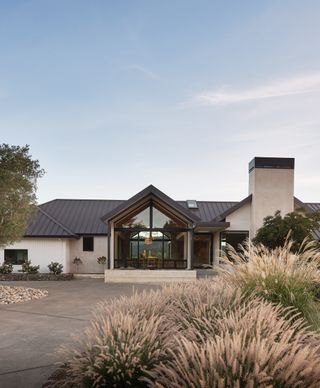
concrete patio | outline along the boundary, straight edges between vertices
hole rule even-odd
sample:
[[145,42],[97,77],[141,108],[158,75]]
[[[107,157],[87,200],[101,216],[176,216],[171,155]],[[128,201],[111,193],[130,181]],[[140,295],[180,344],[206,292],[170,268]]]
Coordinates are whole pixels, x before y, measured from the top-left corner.
[[83,279],[74,281],[8,282],[0,282],[4,285],[22,286],[48,289],[49,296],[42,299],[16,304],[0,306],[0,388],[40,388],[50,374],[54,371],[57,358],[55,351],[62,344],[69,342],[71,334],[88,326],[93,306],[100,301],[126,295],[130,295],[135,291],[139,291],[153,289],[160,286],[142,284],[138,285],[126,284],[105,284],[102,279]]

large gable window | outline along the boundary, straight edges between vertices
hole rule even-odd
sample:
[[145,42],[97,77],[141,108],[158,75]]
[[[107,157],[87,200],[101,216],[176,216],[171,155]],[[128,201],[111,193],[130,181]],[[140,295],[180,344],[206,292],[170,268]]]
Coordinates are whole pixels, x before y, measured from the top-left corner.
[[122,220],[117,223],[116,226],[122,228],[149,228],[151,227],[150,218],[150,207],[149,207],[138,213],[139,214],[129,216]]
[[163,211],[161,211],[153,205],[152,205],[139,212],[136,214],[131,214],[127,216],[114,224],[116,228],[128,228],[151,229],[179,228],[186,228],[187,224],[179,220],[175,217],[166,215]]
[[152,202],[146,207],[141,207],[123,217],[115,223],[115,268],[165,269],[182,269],[186,268],[186,250],[187,232],[188,226],[186,222],[181,220],[162,205]]
[[24,249],[5,249],[4,252],[4,259],[5,263],[10,263],[14,265],[22,265],[24,261],[28,260],[28,250]]

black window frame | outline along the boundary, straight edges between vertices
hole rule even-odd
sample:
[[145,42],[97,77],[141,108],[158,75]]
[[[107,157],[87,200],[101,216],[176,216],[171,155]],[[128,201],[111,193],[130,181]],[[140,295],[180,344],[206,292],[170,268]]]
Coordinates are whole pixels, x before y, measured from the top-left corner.
[[[28,249],[4,249],[4,262],[6,263],[10,263],[13,265],[22,265],[25,260],[28,260]],[[15,257],[14,260],[8,260],[8,256],[7,258],[8,253],[14,254],[13,253],[13,252],[15,253]],[[17,252],[24,252],[21,254],[26,256],[22,259],[18,260]]]
[[221,251],[225,251],[225,249],[222,245],[222,242],[225,237],[226,240],[228,234],[229,235],[244,235],[245,237],[242,242],[242,243],[238,243],[238,245],[237,247],[233,247],[238,253],[239,249],[239,244],[241,244],[249,237],[249,230],[234,230],[230,231],[226,230],[220,233],[220,249]]
[[94,252],[94,236],[83,236],[83,252]]

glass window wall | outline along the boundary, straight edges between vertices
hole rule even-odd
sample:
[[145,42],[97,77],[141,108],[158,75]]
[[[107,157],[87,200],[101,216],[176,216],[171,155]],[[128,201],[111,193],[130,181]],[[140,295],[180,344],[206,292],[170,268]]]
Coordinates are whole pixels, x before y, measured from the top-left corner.
[[161,269],[178,268],[185,269],[187,264],[186,256],[187,248],[187,242],[186,223],[166,214],[153,205],[152,205],[134,215],[128,216],[115,224],[115,268]]

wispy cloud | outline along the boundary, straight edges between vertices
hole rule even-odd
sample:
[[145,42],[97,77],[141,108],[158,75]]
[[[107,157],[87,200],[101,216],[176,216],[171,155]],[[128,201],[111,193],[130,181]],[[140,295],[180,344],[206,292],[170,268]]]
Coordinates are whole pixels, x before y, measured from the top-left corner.
[[136,64],[132,65],[130,65],[129,68],[130,69],[137,71],[141,73],[147,77],[147,78],[154,79],[158,79],[159,77],[156,73],[149,69],[143,66]]
[[223,105],[274,98],[310,93],[311,92],[320,91],[320,72],[310,74],[302,75],[290,78],[277,79],[271,82],[256,87],[241,89],[233,89],[229,87],[224,87],[202,92],[195,96],[195,101],[198,103],[208,105]]

